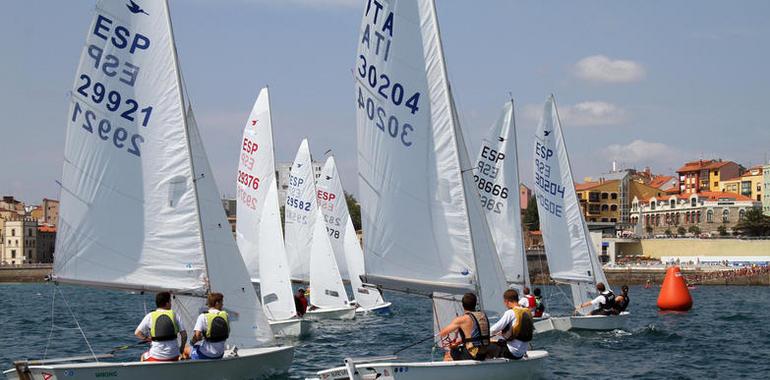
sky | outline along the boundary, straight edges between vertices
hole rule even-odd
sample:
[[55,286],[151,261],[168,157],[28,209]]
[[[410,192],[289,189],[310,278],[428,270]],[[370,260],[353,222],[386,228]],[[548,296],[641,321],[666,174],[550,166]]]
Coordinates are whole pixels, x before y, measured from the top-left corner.
[[[620,168],[652,168],[656,173],[671,174],[687,160],[722,158],[748,166],[762,163],[770,152],[770,30],[768,1],[591,1],[437,0],[439,20],[453,92],[471,157],[476,157],[481,140],[511,94],[516,102],[521,181],[531,183],[531,144],[543,103],[551,92],[556,95],[576,180],[601,175],[616,161]],[[321,160],[330,148],[337,159],[345,188],[356,193],[355,101],[351,71],[355,63],[358,32],[365,0],[169,0],[180,62],[204,142],[222,194],[234,195],[239,145],[243,125],[262,85],[270,85],[277,161],[291,162],[302,138],[308,136],[314,157]],[[34,204],[44,197],[58,198],[68,100],[80,54],[93,13],[93,0],[5,0],[0,15],[0,192]]]

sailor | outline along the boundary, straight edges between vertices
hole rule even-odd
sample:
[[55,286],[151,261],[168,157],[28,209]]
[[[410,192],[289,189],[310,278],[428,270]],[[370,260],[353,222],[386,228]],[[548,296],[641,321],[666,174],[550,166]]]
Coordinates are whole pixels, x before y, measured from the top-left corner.
[[308,305],[308,301],[305,295],[305,289],[300,288],[294,296],[295,307],[298,317],[302,317],[307,311]]
[[536,304],[536,298],[530,294],[530,289],[527,287],[523,287],[523,293],[524,295],[518,302],[521,307],[529,309],[531,314],[535,314]]
[[211,359],[220,359],[224,354],[226,341],[230,333],[228,313],[223,310],[223,293],[210,293],[207,298],[208,311],[200,314],[195,322],[194,333],[190,341],[192,348],[190,354],[190,359],[194,360]]
[[447,337],[452,333],[457,332],[460,339],[450,343],[450,350],[444,360],[483,360],[486,358],[487,348],[489,344],[489,322],[484,312],[480,311],[476,311],[477,299],[476,295],[472,293],[466,293],[462,298],[462,305],[464,310],[464,314],[457,317],[439,332],[440,337]]
[[531,313],[529,308],[520,306],[518,292],[513,289],[507,289],[503,295],[503,303],[508,310],[502,316],[490,329],[493,335],[501,335],[503,338],[496,341],[496,346],[500,352],[494,356],[515,360],[521,359],[526,355],[528,347],[528,342],[532,340],[534,329]]
[[534,314],[533,312],[533,317],[538,318],[542,317],[544,313],[545,307],[544,302],[541,295],[541,289],[539,288],[535,288],[534,291],[534,295],[536,304]]
[[[179,318],[171,308],[171,294],[168,292],[161,292],[156,295],[155,301],[157,309],[147,314],[135,330],[135,336],[144,341],[151,342],[151,347],[147,352],[143,353],[140,359],[142,361],[177,361],[180,355],[184,350],[187,338],[187,334],[183,325]],[[181,346],[177,340],[178,335],[181,339]]]
[[594,306],[596,308],[590,312],[591,315],[610,315],[615,314],[614,308],[615,304],[615,294],[610,290],[606,289],[605,285],[601,282],[596,284],[596,288],[599,293],[597,297],[578,306],[575,311],[579,313],[580,309],[590,306]]
[[615,313],[618,314],[622,312],[626,311],[627,308],[630,302],[630,298],[628,293],[629,289],[627,285],[622,285],[621,289],[623,293],[615,298]]

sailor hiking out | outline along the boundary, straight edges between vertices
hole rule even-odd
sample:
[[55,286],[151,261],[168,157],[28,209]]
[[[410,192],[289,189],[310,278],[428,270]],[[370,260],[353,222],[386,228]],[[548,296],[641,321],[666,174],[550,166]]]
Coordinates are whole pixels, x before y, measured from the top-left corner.
[[605,287],[604,283],[600,282],[595,286],[599,294],[598,296],[592,300],[585,302],[576,308],[575,312],[578,313],[583,308],[591,306],[596,308],[590,312],[591,315],[611,315],[616,314],[615,309],[615,296],[613,292]]
[[497,350],[494,356],[515,360],[519,360],[526,356],[528,348],[528,344],[532,339],[534,331],[534,326],[529,308],[521,307],[519,303],[519,299],[518,292],[513,289],[507,289],[503,295],[503,303],[508,309],[503,315],[491,328],[492,335],[500,335],[502,339],[497,340],[494,349]]
[[455,360],[485,360],[490,337],[489,330],[489,322],[484,312],[480,311],[476,311],[477,299],[476,295],[472,293],[466,293],[462,299],[462,305],[464,310],[464,314],[457,317],[439,332],[439,336],[443,337],[447,337],[454,332],[458,332],[459,338],[449,344],[450,350],[445,356],[444,361]]
[[228,314],[223,308],[223,294],[219,293],[210,293],[207,298],[208,311],[200,314],[195,322],[194,333],[190,341],[192,348],[190,352],[190,359],[194,360],[211,359],[217,359],[222,358],[224,354],[226,341],[230,332]]
[[[157,309],[147,314],[135,330],[135,336],[144,341],[151,342],[151,347],[147,352],[143,353],[140,359],[142,361],[177,361],[180,355],[184,350],[187,338],[187,334],[181,320],[171,308],[171,294],[168,292],[161,292],[156,294],[156,305]],[[181,338],[181,347],[178,342],[177,337]]]

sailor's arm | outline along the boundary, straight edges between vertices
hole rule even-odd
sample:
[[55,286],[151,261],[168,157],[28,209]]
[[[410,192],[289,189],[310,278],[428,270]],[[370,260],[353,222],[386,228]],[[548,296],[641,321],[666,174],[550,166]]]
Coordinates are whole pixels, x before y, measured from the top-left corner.
[[180,349],[180,353],[183,353],[187,342],[187,335],[188,337],[186,330],[183,330],[179,332],[179,333],[181,341],[179,348]]
[[451,322],[446,326],[440,330],[438,335],[441,336],[446,336],[461,328],[461,320],[462,316],[458,317],[457,317]]

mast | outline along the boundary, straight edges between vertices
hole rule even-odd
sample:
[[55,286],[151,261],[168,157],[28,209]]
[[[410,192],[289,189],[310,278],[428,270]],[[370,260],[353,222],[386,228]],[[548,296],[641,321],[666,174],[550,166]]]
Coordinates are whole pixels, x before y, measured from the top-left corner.
[[[517,220],[521,221],[521,211],[520,204],[521,206],[520,191],[520,182],[518,174],[519,172],[519,162],[517,134],[517,131],[515,119],[515,104],[512,96],[510,100],[511,106],[511,125],[513,129],[511,134],[513,138],[513,144],[516,161],[517,183],[513,184],[515,186],[515,190],[519,196],[518,195],[519,203],[515,207]],[[526,249],[523,237],[523,230],[520,222],[519,224],[520,234],[521,254],[522,264],[524,277],[522,282],[524,286],[530,286],[530,281]]]
[[164,0],[164,5],[166,9],[167,21],[167,25],[169,30],[169,34],[171,38],[172,54],[177,81],[178,94],[181,104],[181,109],[184,125],[185,137],[191,172],[191,176],[195,200],[196,212],[196,217],[198,224],[201,249],[203,254],[206,277],[206,282],[207,292],[211,291],[211,284],[209,276],[209,267],[204,240],[204,236],[203,227],[200,209],[200,203],[197,185],[197,178],[194,166],[194,161],[192,156],[187,109],[185,102],[181,72],[178,62],[178,56],[170,14],[170,9],[168,5],[168,0]]

